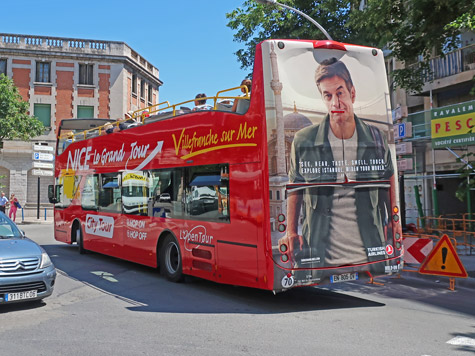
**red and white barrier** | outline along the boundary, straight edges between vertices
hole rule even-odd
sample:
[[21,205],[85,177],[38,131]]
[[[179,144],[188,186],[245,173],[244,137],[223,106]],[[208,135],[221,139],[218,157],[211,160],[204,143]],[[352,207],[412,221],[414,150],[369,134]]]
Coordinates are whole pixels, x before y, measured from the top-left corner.
[[405,254],[404,255],[404,262],[407,263],[421,264],[427,256],[433,249],[433,242],[431,239],[425,238],[408,237],[404,237],[403,242]]

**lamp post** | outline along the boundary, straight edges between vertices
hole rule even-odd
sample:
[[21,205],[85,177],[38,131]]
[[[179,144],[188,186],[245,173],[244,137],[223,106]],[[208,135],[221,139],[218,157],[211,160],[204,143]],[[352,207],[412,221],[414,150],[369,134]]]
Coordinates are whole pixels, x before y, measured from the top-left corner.
[[331,36],[330,36],[324,28],[317,22],[309,16],[299,10],[284,4],[279,3],[275,0],[254,0],[257,2],[266,5],[277,5],[284,8],[291,10],[302,16],[308,20],[318,28],[326,36],[328,40],[332,40]]

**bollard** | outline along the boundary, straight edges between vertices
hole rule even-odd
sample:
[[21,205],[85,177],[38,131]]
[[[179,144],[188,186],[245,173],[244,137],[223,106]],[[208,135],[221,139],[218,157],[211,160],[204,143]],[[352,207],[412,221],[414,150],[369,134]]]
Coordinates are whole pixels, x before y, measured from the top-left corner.
[[47,216],[46,218],[47,210],[45,207],[44,212],[44,219],[46,222]]

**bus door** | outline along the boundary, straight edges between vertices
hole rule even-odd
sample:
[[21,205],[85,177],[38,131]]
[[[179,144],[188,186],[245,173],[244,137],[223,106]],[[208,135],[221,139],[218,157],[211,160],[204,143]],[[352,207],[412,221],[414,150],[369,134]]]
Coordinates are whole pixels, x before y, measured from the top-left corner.
[[193,270],[195,275],[207,278],[214,278],[210,275],[215,273],[218,264],[217,251],[217,240],[219,236],[226,236],[229,232],[229,214],[228,210],[229,192],[229,166],[225,164],[213,165],[186,167],[184,181],[185,222],[180,232],[180,238],[183,242],[184,255],[188,256],[187,267]]
[[87,176],[82,192],[81,203],[84,214],[84,238],[83,243],[85,248],[118,257],[121,256],[119,252],[122,245],[122,240],[121,233],[123,222],[121,215],[122,211],[121,186],[121,173],[110,173],[108,174],[96,174]]
[[151,203],[153,199],[152,195],[151,186],[153,182],[151,171],[126,171],[122,173],[122,179],[121,198],[123,210],[122,233],[123,248],[121,252],[121,257],[128,260],[154,266],[156,262],[155,254],[156,244],[156,230],[152,223],[152,207]]

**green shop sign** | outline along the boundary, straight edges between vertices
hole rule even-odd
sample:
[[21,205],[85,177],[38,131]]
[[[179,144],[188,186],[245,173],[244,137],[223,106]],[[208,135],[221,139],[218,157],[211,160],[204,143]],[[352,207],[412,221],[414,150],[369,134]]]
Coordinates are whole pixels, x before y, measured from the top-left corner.
[[433,108],[431,111],[431,128],[432,148],[440,148],[473,145],[475,144],[475,101],[471,101],[465,103],[447,106],[440,108]]

